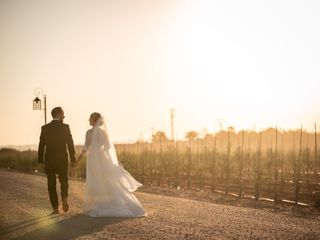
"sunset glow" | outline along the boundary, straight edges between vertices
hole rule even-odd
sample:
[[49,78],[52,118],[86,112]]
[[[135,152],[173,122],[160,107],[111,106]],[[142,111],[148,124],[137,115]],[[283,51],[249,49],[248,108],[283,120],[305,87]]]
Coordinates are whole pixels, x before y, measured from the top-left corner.
[[1,1],[0,6],[0,52],[0,89],[1,131],[0,145],[15,144],[37,144],[43,119],[40,112],[32,111],[33,90],[40,86],[47,95],[48,107],[48,120],[51,120],[50,111],[54,106],[63,106],[66,116],[65,122],[69,124],[76,143],[83,143],[85,131],[89,128],[88,119],[91,112],[99,111],[107,118],[115,140],[122,142],[142,138],[149,141],[153,130],[165,131],[170,137],[170,108],[176,109],[175,125],[177,137],[181,139],[188,130],[215,132],[221,127],[234,126],[238,130],[243,128],[256,129],[278,126],[285,128],[299,128],[302,123],[307,130],[313,130],[314,121],[320,124],[320,84],[319,61],[320,49],[319,14],[320,6],[317,1],[298,2],[286,1],[244,1],[154,1],[139,0],[135,1],[76,1],[39,1]]

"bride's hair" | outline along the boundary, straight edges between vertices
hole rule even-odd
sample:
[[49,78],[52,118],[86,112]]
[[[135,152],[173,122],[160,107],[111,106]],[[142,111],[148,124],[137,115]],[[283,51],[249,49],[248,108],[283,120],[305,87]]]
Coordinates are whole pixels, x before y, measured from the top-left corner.
[[97,121],[101,116],[101,114],[97,112],[93,112],[90,116],[90,117],[94,122],[98,122]]

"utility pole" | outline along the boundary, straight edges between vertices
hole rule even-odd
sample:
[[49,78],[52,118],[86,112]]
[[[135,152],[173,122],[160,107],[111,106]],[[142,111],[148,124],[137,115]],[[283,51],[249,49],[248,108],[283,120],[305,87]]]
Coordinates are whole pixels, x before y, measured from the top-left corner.
[[170,114],[171,112],[170,116],[171,122],[171,140],[174,141],[174,119],[175,115],[174,114],[176,110],[174,109],[170,109]]
[[220,124],[219,125],[219,130],[221,133],[222,129],[222,125],[224,121],[224,119],[216,119],[215,122],[216,123]]

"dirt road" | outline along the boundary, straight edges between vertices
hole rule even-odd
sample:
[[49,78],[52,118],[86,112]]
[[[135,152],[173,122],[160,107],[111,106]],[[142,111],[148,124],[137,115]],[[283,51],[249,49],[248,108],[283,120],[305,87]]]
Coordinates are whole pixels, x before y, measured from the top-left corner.
[[270,209],[256,209],[219,204],[147,193],[142,188],[136,195],[144,206],[148,215],[143,218],[92,218],[81,214],[81,206],[84,183],[79,181],[70,181],[69,201],[71,208],[68,213],[53,217],[48,215],[51,211],[46,188],[46,177],[13,172],[5,170],[0,170],[0,239],[24,239],[28,240],[37,239],[135,239],[241,239],[320,239],[320,219],[319,214],[313,214],[301,215],[283,211],[274,211]]

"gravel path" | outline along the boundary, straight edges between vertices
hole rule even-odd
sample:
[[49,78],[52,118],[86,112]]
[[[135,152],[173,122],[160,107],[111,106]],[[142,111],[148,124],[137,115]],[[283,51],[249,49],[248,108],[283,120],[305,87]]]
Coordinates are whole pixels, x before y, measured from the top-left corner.
[[0,170],[0,239],[60,239],[151,239],[320,239],[320,216],[316,214],[308,214],[302,215],[281,211],[274,211],[270,209],[257,209],[210,203],[211,202],[193,200],[143,192],[143,187],[139,192],[135,193],[145,208],[148,216],[141,218],[92,218],[81,214],[81,206],[84,183],[79,181],[70,181],[69,202],[71,208],[68,213],[53,217],[48,215],[51,211],[46,186],[46,177]]

